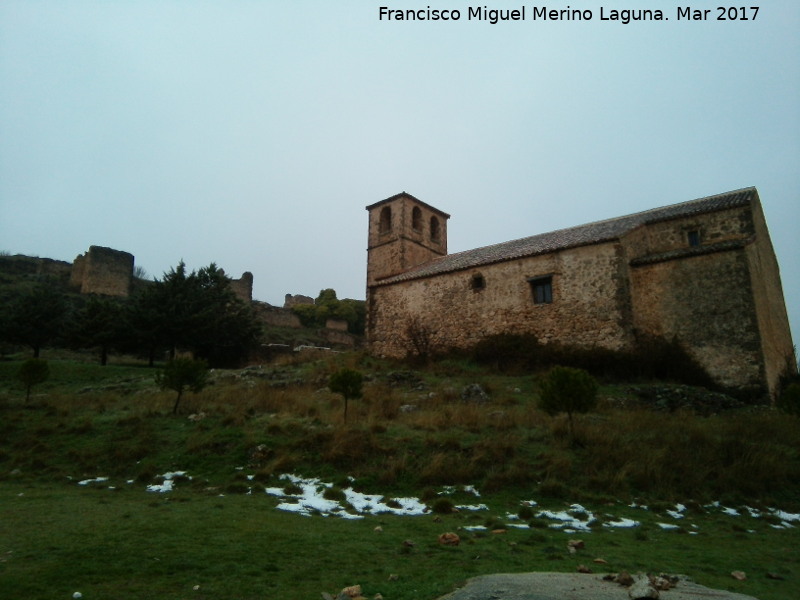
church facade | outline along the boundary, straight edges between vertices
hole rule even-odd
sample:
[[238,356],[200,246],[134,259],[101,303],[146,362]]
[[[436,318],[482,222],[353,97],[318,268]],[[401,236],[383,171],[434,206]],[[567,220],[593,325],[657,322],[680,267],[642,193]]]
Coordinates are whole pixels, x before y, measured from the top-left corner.
[[490,334],[531,333],[541,342],[622,350],[632,348],[639,334],[678,339],[720,385],[776,392],[781,375],[794,366],[794,354],[779,269],[756,188],[744,189],[453,254],[447,254],[447,214],[404,192],[368,206],[369,219],[367,277],[367,341],[372,354],[401,358],[412,352],[414,328],[428,332],[432,346],[438,349],[468,348]]

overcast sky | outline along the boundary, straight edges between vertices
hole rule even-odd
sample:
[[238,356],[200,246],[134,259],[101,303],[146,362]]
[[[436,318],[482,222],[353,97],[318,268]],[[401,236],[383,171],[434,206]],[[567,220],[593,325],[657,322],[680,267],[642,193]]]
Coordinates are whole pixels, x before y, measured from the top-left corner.
[[[364,299],[368,205],[404,190],[449,214],[449,251],[455,252],[751,186],[758,187],[779,261],[795,341],[800,331],[800,4],[795,0],[769,0],[749,20],[719,21],[718,0],[693,2],[693,8],[710,9],[707,21],[677,20],[678,1],[572,2],[570,7],[592,11],[592,20],[532,20],[533,5],[501,1],[424,0],[173,1],[3,0],[0,4],[0,251],[71,261],[94,244],[130,252],[151,277],[159,277],[183,259],[191,270],[215,262],[233,277],[252,271],[255,299],[282,306],[285,293],[312,295],[332,286],[341,298]],[[460,21],[380,21],[380,4],[388,7],[462,11]],[[669,21],[628,23],[601,19],[601,12],[629,7],[661,9]],[[468,6],[526,10],[526,20],[492,23],[468,19]]]

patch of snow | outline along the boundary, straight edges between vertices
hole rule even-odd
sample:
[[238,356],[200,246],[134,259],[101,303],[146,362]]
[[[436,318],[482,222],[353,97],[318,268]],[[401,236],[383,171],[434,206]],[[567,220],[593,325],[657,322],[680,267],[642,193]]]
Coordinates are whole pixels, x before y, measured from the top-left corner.
[[734,508],[724,507],[722,507],[722,512],[727,515],[736,517],[741,516],[739,512],[739,511]]
[[108,481],[109,477],[97,477],[95,478],[83,480],[78,482],[78,485],[84,486],[88,485],[92,483],[102,483]]
[[400,506],[389,506],[383,501],[385,496],[374,494],[366,494],[349,489],[343,490],[346,502],[357,514],[350,513],[343,507],[339,501],[324,498],[324,491],[334,486],[329,483],[325,483],[315,478],[305,479],[294,475],[284,474],[280,478],[289,480],[300,488],[302,492],[295,494],[286,494],[282,488],[265,488],[266,494],[291,498],[294,502],[283,502],[278,505],[277,509],[309,516],[315,513],[338,516],[348,519],[360,519],[365,514],[375,514],[389,513],[406,516],[423,515],[427,510],[427,506],[415,498],[394,498],[394,503]]
[[[584,531],[591,531],[589,524],[595,520],[594,515],[582,506],[578,504],[572,504],[568,511],[556,511],[540,510],[535,516],[546,518],[557,522],[549,525],[550,528],[559,529],[563,529],[564,531],[573,532],[577,530]],[[575,516],[580,514],[585,515],[586,519],[580,519]]]
[[685,505],[677,503],[674,510],[667,510],[666,513],[670,516],[675,519],[681,519],[685,516],[683,513],[686,509]]
[[679,529],[679,526],[674,524],[662,523],[661,524],[660,522],[656,524],[663,530],[675,530]]
[[171,492],[174,488],[174,477],[186,477],[191,480],[186,471],[175,471],[173,472],[167,472],[160,476],[165,480],[160,484],[152,484],[147,486],[147,491],[161,493]]
[[785,522],[800,521],[800,514],[790,513],[776,509],[770,508],[769,510],[772,515],[780,519]]
[[468,510],[473,511],[488,510],[488,506],[484,504],[477,504],[475,505],[458,505],[455,507],[459,510]]
[[603,523],[603,527],[614,528],[631,528],[640,526],[642,524],[640,522],[632,519],[622,517],[614,521],[610,521]]
[[463,487],[463,491],[468,493],[472,493],[475,497],[480,497],[480,493],[478,491],[474,486],[470,485],[467,485]]

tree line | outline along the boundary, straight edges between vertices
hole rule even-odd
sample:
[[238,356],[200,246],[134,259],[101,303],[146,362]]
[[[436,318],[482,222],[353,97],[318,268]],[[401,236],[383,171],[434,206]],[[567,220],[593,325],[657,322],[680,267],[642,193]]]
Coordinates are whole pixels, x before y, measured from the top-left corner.
[[182,260],[178,266],[138,290],[128,298],[67,294],[62,287],[47,279],[21,292],[5,297],[0,310],[0,341],[13,345],[30,347],[34,358],[38,358],[43,347],[49,346],[96,350],[101,364],[105,365],[111,352],[130,353],[145,356],[151,365],[160,357],[174,357],[176,352],[188,352],[216,367],[240,365],[260,339],[261,328],[250,304],[238,298],[232,289],[230,279],[214,263],[197,271],[188,272]]

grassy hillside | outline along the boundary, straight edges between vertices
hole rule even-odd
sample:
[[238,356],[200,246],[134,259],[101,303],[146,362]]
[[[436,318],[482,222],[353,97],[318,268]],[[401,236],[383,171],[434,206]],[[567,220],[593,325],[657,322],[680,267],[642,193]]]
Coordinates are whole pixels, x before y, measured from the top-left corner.
[[[800,421],[793,417],[754,407],[720,411],[725,399],[685,387],[640,382],[602,386],[599,409],[577,419],[575,436],[570,438],[564,417],[551,417],[535,409],[538,376],[505,376],[459,361],[442,361],[419,371],[354,353],[289,356],[272,365],[212,373],[213,384],[200,394],[183,397],[179,416],[171,416],[173,396],[154,387],[153,371],[130,361],[101,367],[72,355],[50,360],[51,379],[35,388],[29,403],[13,376],[21,361],[0,361],[0,573],[10,597],[53,598],[81,591],[85,598],[212,598],[315,597],[359,582],[369,598],[379,592],[386,598],[435,598],[463,579],[480,573],[539,570],[573,571],[582,563],[601,573],[626,569],[683,573],[706,585],[736,590],[767,600],[788,597],[800,570],[794,513],[800,512]],[[364,399],[351,401],[345,424],[342,399],[327,390],[327,376],[344,365],[366,373]],[[338,517],[312,503],[309,518],[278,509],[304,505],[301,487],[280,476],[319,477],[318,490],[339,507]],[[413,497],[429,506],[422,516],[364,513],[353,502],[355,492],[373,495],[372,502],[400,506],[399,499]],[[446,531],[457,531],[463,542],[457,547],[440,546],[436,536]],[[465,388],[478,383],[489,400],[463,399]],[[177,471],[172,492],[147,491]],[[586,540],[586,549],[570,555],[565,543],[576,536]],[[733,569],[748,572],[747,582],[731,579]],[[447,505],[467,507],[448,513]]]

